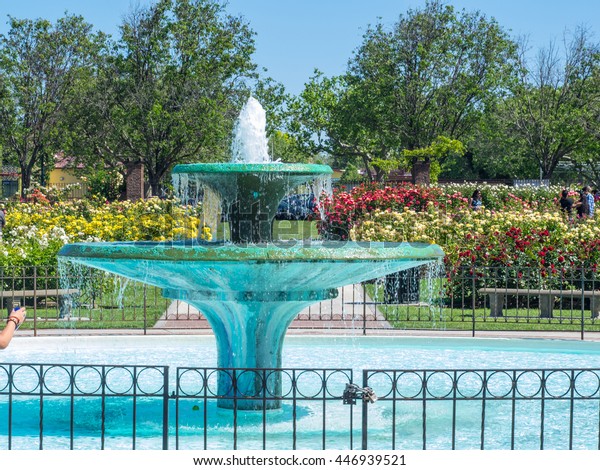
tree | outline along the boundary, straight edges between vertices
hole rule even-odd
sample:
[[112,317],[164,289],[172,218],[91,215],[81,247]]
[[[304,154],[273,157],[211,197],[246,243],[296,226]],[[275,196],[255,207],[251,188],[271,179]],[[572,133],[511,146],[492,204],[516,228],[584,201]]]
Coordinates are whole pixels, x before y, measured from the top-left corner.
[[[436,181],[441,169],[441,164],[451,155],[456,155],[461,156],[465,154],[466,150],[462,142],[442,136],[438,136],[431,144],[426,147],[411,150],[405,149],[402,155],[406,166],[410,165],[413,169],[413,182],[429,184],[430,180]],[[421,163],[425,174],[420,174],[414,170],[420,162]]]
[[580,116],[580,122],[585,131],[585,142],[582,149],[570,160],[572,164],[580,169],[580,173],[584,175],[586,179],[597,187],[600,186],[600,51],[597,47],[592,56],[593,66],[591,78],[586,85],[588,87],[585,112],[582,112]]
[[327,78],[317,69],[300,95],[289,99],[288,128],[289,132],[295,139],[307,160],[318,154],[326,153],[333,156],[335,166],[345,167],[348,161],[355,161],[365,155],[368,163],[372,154],[364,148],[364,144],[354,141],[348,133],[354,132],[352,107],[344,106],[348,93],[347,84],[343,76],[339,77]]
[[[472,175],[477,178],[487,178],[532,179],[539,178],[539,171],[537,163],[526,155],[527,150],[518,136],[511,129],[512,123],[509,110],[513,105],[514,97],[508,97],[491,106],[487,107],[481,119],[474,128],[468,139],[468,146],[472,153],[471,166]],[[455,165],[453,169],[454,173],[451,177],[465,177],[465,166]],[[444,176],[450,176],[447,166],[444,170]]]
[[121,36],[112,53],[105,56],[97,75],[82,92],[73,124],[84,137],[75,148],[78,153],[109,166],[120,165],[124,169],[143,163],[153,195],[158,195],[163,180],[174,164],[192,161],[223,160],[227,157],[231,129],[241,103],[248,94],[248,81],[256,77],[251,56],[254,51],[253,33],[242,19],[223,14],[223,5],[213,0],[160,0],[153,5],[133,10],[121,25]]
[[[342,78],[313,80],[308,84],[302,97],[306,103],[297,118],[303,127],[303,140],[314,139],[314,135],[327,134],[325,141],[334,155],[350,160],[359,156],[369,175],[379,178],[385,175],[381,164],[374,168],[372,163],[399,159],[402,151],[428,147],[440,134],[452,139],[463,139],[479,119],[485,106],[499,97],[508,87],[516,62],[516,46],[496,22],[477,12],[455,12],[454,8],[437,1],[428,1],[422,10],[411,10],[388,30],[381,23],[367,29],[362,43],[349,63],[348,71]],[[325,103],[314,106],[318,96],[322,96]]]
[[30,186],[32,173],[37,164],[49,164],[43,160],[60,149],[62,138],[60,123],[73,100],[73,91],[85,70],[91,63],[96,50],[102,45],[104,35],[91,33],[92,29],[81,17],[68,15],[53,24],[45,20],[22,20],[10,18],[10,29],[7,35],[0,35],[0,137],[3,143],[4,151],[16,159],[21,171],[23,193]]
[[503,114],[504,127],[508,133],[518,139],[518,150],[527,158],[537,163],[542,178],[549,179],[559,163],[567,158],[576,159],[578,154],[582,154],[589,140],[589,129],[585,129],[593,119],[593,105],[598,103],[600,89],[592,84],[595,71],[598,67],[598,58],[599,46],[591,41],[589,32],[580,27],[569,41],[566,37],[564,43],[564,57],[561,57],[558,49],[553,42],[548,48],[541,49],[533,66],[528,68],[525,59],[522,59],[523,66],[519,81],[513,89],[513,96],[507,101]]

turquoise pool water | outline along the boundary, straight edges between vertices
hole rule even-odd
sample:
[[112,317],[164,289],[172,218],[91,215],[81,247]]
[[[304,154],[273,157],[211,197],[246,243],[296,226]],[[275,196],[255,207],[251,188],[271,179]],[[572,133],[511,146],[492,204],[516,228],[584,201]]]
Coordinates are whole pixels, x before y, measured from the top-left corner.
[[[481,435],[485,433],[485,448],[509,448],[512,440],[516,448],[539,449],[541,437],[547,450],[568,448],[591,449],[598,449],[600,413],[598,377],[593,374],[582,374],[576,379],[578,393],[591,398],[575,402],[570,394],[552,402],[526,398],[539,394],[539,374],[523,373],[518,380],[521,399],[489,401],[483,406],[480,398],[482,373],[466,373],[459,380],[459,394],[473,398],[455,402],[440,399],[427,401],[427,418],[423,418],[423,401],[419,399],[421,376],[409,373],[391,387],[388,375],[373,376],[372,386],[381,399],[368,407],[369,448],[391,448],[418,449],[422,447],[424,424],[427,429],[427,449],[447,449],[452,439],[458,449],[479,449]],[[600,369],[600,344],[591,342],[540,340],[515,340],[368,337],[290,336],[286,338],[283,350],[283,368],[353,369],[353,383],[361,385],[363,369],[408,370],[435,369],[453,370],[546,369]],[[176,367],[216,367],[215,339],[211,336],[137,336],[133,337],[103,337],[15,338],[9,349],[0,352],[0,364],[94,364],[168,366],[173,376]],[[267,428],[267,448],[292,449],[292,413],[296,413],[296,448],[321,448],[323,443],[322,426],[326,423],[326,447],[340,449],[360,446],[361,406],[349,407],[339,401],[327,403],[325,408],[317,401],[298,402],[295,409],[287,402],[278,410],[239,413],[236,425],[238,449],[261,448],[263,441],[262,428]],[[206,437],[210,449],[232,449],[233,416],[231,411],[217,408],[215,402],[185,401],[179,407],[178,448],[201,449]],[[37,448],[40,400],[34,397],[18,397],[13,411],[12,448]],[[43,405],[44,419],[44,448],[68,448],[69,402],[45,398]],[[98,399],[78,399],[74,406],[76,413],[76,449],[99,448]],[[109,401],[105,412],[107,419],[105,448],[131,448],[130,409]],[[137,448],[161,448],[157,404],[142,401],[138,405]],[[5,448],[7,429],[6,375],[0,374],[0,437],[0,448]],[[453,398],[448,374],[438,374],[430,379],[429,391],[440,397]],[[559,397],[571,379],[562,372],[548,376],[548,390]],[[511,377],[497,374],[489,377],[489,391],[501,395],[510,388]],[[345,376],[332,379],[332,389],[344,389]],[[415,395],[416,399],[396,402],[389,400],[394,395]],[[168,446],[173,449],[176,445],[173,432]],[[206,424],[199,417],[205,414]]]
[[[283,352],[283,368],[352,368],[357,371],[364,369],[485,368],[600,368],[600,343],[560,340],[398,337],[295,336],[289,334],[285,340]],[[0,362],[63,363],[92,364],[134,364],[197,367],[216,367],[215,337],[202,335],[174,336],[73,336],[67,337],[15,338],[8,349],[0,351]]]

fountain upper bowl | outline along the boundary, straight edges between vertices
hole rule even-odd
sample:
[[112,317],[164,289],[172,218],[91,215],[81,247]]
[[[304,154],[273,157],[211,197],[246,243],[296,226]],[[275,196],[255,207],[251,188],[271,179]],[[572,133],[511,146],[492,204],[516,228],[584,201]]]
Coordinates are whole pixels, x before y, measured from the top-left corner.
[[297,163],[288,163],[271,162],[267,163],[205,163],[183,164],[176,165],[171,174],[215,173],[266,173],[297,174],[322,175],[326,175],[334,173],[329,165]]

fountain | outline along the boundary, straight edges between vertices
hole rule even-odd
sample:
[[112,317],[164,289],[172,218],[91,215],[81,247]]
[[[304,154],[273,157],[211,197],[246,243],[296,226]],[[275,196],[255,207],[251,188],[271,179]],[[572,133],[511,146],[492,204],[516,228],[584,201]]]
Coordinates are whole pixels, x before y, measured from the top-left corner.
[[[333,172],[327,165],[305,164],[287,164],[271,161],[267,153],[264,112],[256,100],[251,97],[240,114],[235,133],[232,162],[177,165],[173,171],[174,186],[185,194],[191,184],[197,190],[201,187],[218,196],[222,213],[229,219],[230,242],[187,240],[155,243],[148,242],[78,243],[65,245],[59,253],[60,259],[106,271],[162,288],[165,297],[184,301],[198,308],[210,323],[216,337],[219,368],[281,369],[282,346],[287,328],[298,313],[310,304],[337,297],[337,287],[364,281],[441,259],[444,253],[437,245],[408,243],[359,243],[348,241],[295,240],[284,242],[273,240],[272,227],[279,200],[297,187],[329,176]],[[277,393],[281,386],[281,377],[276,373],[270,374],[268,384],[256,383],[250,378],[245,384],[241,378],[233,384],[230,374],[223,370],[218,383],[221,407],[232,408],[236,396],[252,397],[235,403],[238,409],[278,408],[278,401],[263,402],[261,395]]]

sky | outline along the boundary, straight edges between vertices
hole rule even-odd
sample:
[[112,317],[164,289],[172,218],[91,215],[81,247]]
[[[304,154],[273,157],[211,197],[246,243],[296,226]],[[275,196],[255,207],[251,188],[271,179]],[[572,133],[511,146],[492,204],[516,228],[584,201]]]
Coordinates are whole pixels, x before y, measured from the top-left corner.
[[[302,91],[304,85],[313,74],[315,68],[330,76],[342,74],[346,70],[347,62],[360,44],[367,27],[380,22],[391,27],[407,10],[424,6],[425,0],[228,0],[227,13],[244,16],[256,34],[255,62],[268,70],[267,75],[284,84],[287,91],[296,94]],[[600,41],[600,0],[445,0],[459,10],[478,10],[490,17],[494,17],[503,28],[513,36],[527,36],[532,52],[546,46],[552,41],[561,42],[565,32],[572,31],[579,26],[584,26],[593,31],[595,40]],[[7,14],[19,18],[44,18],[53,21],[66,13],[80,14],[97,29],[116,36],[121,19],[133,5],[150,3],[154,0],[0,0],[0,33],[7,33]]]

